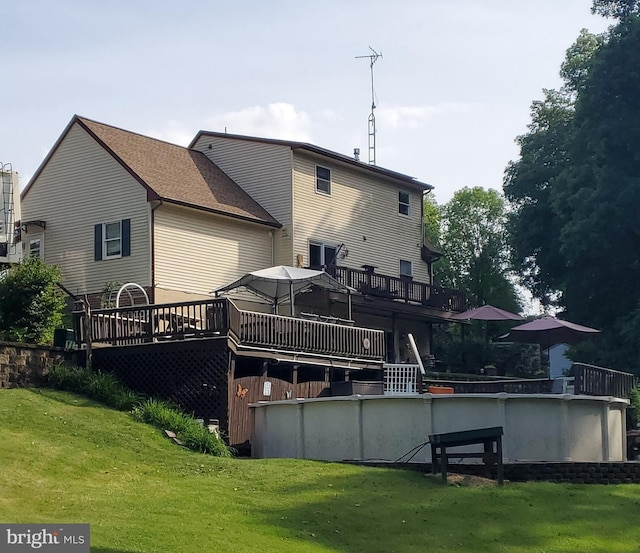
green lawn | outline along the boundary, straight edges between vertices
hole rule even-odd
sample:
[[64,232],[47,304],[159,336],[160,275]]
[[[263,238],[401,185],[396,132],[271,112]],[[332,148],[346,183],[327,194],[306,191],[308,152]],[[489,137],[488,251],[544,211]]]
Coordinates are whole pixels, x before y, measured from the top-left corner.
[[0,523],[91,523],[92,551],[100,553],[299,552],[402,552],[449,551],[474,553],[521,552],[640,552],[640,486],[561,485],[548,483],[508,484],[504,488],[444,486],[436,479],[414,472],[295,460],[220,459],[184,450],[163,437],[159,431],[134,421],[126,414],[106,409],[78,396],[50,390],[0,390],[0,421],[3,431],[0,453]]

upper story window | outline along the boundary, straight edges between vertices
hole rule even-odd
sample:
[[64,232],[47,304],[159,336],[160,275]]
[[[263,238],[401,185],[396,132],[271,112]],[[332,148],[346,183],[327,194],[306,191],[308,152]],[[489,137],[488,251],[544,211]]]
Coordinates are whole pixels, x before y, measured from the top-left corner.
[[316,192],[329,195],[331,194],[331,170],[327,168],[320,166],[316,166]]
[[412,271],[412,262],[410,261],[400,259],[400,269],[399,273],[401,277],[411,277],[413,276]]
[[121,257],[122,229],[121,221],[106,223],[103,224],[103,250],[102,254],[104,259],[115,257]]
[[336,265],[338,248],[335,244],[328,244],[317,241],[309,241],[309,266],[316,269],[322,268],[334,265]]
[[410,197],[409,192],[399,191],[398,196],[398,214],[406,216],[410,216]]
[[124,219],[122,220],[96,224],[94,227],[94,260],[101,260],[112,259],[129,256],[130,254],[130,219]]

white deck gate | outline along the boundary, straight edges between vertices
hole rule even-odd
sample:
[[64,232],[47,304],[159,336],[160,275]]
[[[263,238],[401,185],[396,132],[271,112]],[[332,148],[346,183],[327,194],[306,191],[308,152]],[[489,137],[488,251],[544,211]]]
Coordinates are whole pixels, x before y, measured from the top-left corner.
[[408,394],[419,393],[420,389],[420,385],[421,371],[419,365],[415,364],[384,364],[384,394]]

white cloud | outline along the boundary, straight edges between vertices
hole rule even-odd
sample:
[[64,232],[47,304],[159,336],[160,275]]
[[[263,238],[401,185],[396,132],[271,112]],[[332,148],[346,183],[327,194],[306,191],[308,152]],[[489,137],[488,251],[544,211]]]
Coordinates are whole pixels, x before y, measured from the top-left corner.
[[297,110],[294,105],[282,102],[268,104],[266,107],[260,106],[247,107],[241,110],[213,116],[206,120],[207,130],[218,131],[225,130],[232,134],[242,134],[260,137],[310,142],[311,138],[310,128],[311,124],[311,118],[307,112]]
[[436,117],[469,112],[474,105],[470,103],[457,103],[447,102],[439,105],[409,106],[394,106],[378,108],[376,112],[376,120],[378,124],[391,128],[398,129],[403,128],[416,129],[421,127],[426,123]]

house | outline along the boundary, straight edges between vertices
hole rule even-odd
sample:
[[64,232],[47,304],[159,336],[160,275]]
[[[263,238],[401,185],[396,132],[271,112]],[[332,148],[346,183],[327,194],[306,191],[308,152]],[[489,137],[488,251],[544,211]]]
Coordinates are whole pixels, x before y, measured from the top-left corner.
[[[247,447],[251,433],[249,402],[326,395],[334,381],[381,380],[383,360],[405,360],[409,355],[405,337],[413,332],[424,355],[430,352],[430,326],[465,308],[463,293],[432,286],[432,263],[441,254],[422,241],[422,199],[432,187],[410,177],[307,144],[200,131],[188,149],[75,115],[22,193],[23,252],[60,267],[64,287],[75,296],[87,297],[94,308],[90,318],[91,340],[112,346],[94,350],[95,365],[116,373],[134,389],[170,399],[203,418],[216,418],[234,447]],[[331,324],[347,319],[347,294],[332,286],[297,295],[295,312],[270,313],[271,307],[247,293],[215,300],[210,293],[245,274],[276,265],[322,267],[340,283],[353,290],[351,319],[344,324]],[[102,294],[116,284],[134,283],[145,289],[152,305],[141,309],[99,310]],[[302,319],[308,312],[319,320]]]
[[[356,289],[352,316],[358,326],[384,330],[387,336],[387,360],[405,360],[409,355],[405,337],[412,332],[425,356],[430,352],[430,327],[465,307],[462,292],[432,286],[432,264],[441,254],[422,241],[422,196],[433,187],[407,176],[309,144],[200,131],[188,149],[84,118],[75,115],[22,193],[24,247],[61,269],[64,286],[75,295],[90,295],[97,307],[101,293],[112,283],[134,282],[144,287],[154,304],[210,298],[210,292],[248,272],[276,265],[322,267],[344,284]],[[320,291],[297,298],[298,310],[347,318],[346,295]],[[261,312],[270,309],[246,294],[237,298],[239,306]]]
[[[275,231],[274,264],[323,268],[343,283],[361,292],[353,298],[353,317],[358,325],[386,331],[388,360],[405,360],[409,355],[405,337],[410,333],[417,337],[422,352],[429,354],[431,323],[447,321],[451,314],[464,309],[463,293],[433,286],[433,263],[442,254],[423,240],[423,198],[433,187],[409,176],[373,165],[306,143],[200,131],[189,146],[205,154],[281,223],[282,227]],[[346,316],[345,294],[306,294],[296,301],[301,310]]]

